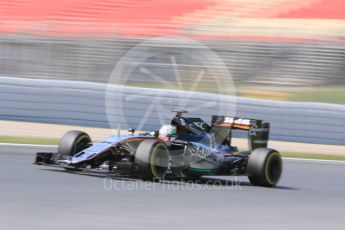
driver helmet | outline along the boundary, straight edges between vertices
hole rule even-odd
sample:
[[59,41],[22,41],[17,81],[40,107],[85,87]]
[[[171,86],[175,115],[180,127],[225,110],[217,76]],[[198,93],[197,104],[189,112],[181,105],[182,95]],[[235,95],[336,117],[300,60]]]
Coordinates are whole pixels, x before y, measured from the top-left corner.
[[175,135],[176,135],[177,131],[176,133],[176,126],[170,125],[164,125],[160,128],[159,133],[159,138],[164,139],[168,139],[170,136]]

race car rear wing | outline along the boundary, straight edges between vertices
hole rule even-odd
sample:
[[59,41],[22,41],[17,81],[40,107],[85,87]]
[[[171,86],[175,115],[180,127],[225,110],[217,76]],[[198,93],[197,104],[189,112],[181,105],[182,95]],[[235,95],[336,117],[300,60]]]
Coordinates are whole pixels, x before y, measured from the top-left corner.
[[252,119],[233,117],[214,115],[211,121],[212,128],[216,128],[225,129],[229,130],[229,134],[231,137],[231,130],[241,130],[248,131],[248,139],[250,151],[257,148],[263,148],[267,147],[268,143],[269,135],[270,124],[262,121],[263,120]]

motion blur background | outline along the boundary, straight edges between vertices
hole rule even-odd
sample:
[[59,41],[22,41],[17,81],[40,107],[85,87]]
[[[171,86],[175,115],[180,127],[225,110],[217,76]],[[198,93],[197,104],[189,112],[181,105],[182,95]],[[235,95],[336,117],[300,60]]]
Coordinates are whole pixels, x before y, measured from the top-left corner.
[[212,49],[225,61],[235,80],[240,95],[285,100],[299,100],[345,104],[344,90],[345,78],[345,3],[340,0],[186,0],[167,1],[163,0],[104,0],[100,1],[84,0],[63,1],[55,0],[40,1],[36,0],[0,0],[0,75],[30,78],[41,78],[107,82],[111,71],[120,57],[143,39],[151,37],[180,35],[198,39]]
[[[116,63],[127,51],[146,39],[163,36],[182,36],[198,40],[214,51],[225,63],[234,78],[237,94],[242,97],[283,101],[299,101],[335,104],[345,104],[345,2],[341,0],[180,0],[169,1],[163,0],[73,0],[69,1],[53,0],[0,0],[0,76],[7,77],[38,79],[50,79],[106,83]],[[325,120],[321,132],[329,129],[335,136],[342,137],[335,142],[329,140],[325,143],[343,143],[344,129],[335,127],[341,123],[339,114],[333,119]],[[127,82],[128,85],[143,87],[156,87],[155,82],[139,74]],[[193,73],[199,69],[198,65],[185,60],[178,66],[183,72],[183,77],[192,80]],[[326,110],[332,110],[334,114],[345,109],[341,106],[332,109],[325,104],[318,104],[318,110],[311,113],[320,113]],[[161,63],[154,71],[161,72],[165,78],[172,77],[163,69],[170,63]],[[317,142],[325,137],[316,137],[310,130],[307,138],[296,140]],[[199,91],[214,92],[204,81],[200,83]],[[149,64],[153,65],[160,61],[152,59]],[[335,122],[334,127],[325,126]],[[6,119],[6,110],[2,115]],[[323,119],[330,115],[324,114]]]
[[[265,229],[283,230],[300,229],[344,229],[345,198],[345,163],[345,0],[0,0],[0,212],[0,230],[33,229],[65,230],[76,229],[90,230],[101,229],[165,229]],[[151,72],[134,71],[131,77],[121,82],[130,87],[121,95],[127,121],[119,120],[122,129],[142,123],[147,130],[160,128],[160,114],[167,112],[169,120],[173,115],[170,111],[176,99],[189,99],[204,110],[193,111],[186,105],[192,116],[204,117],[209,121],[217,106],[224,108],[237,105],[235,116],[260,119],[270,122],[271,128],[269,147],[278,150],[284,158],[284,173],[276,189],[251,186],[245,177],[216,177],[215,182],[195,183],[173,181],[151,182],[119,177],[103,178],[101,172],[79,175],[55,168],[32,167],[35,152],[56,152],[59,139],[67,131],[73,129],[85,131],[96,141],[117,131],[109,128],[105,105],[107,84],[112,71],[118,62],[127,52],[148,39],[167,36],[188,38],[200,42],[213,51],[223,60],[234,81],[238,103],[228,104],[229,93],[222,87],[229,77],[205,72],[205,77],[198,82],[198,74],[203,67],[200,63],[178,54],[181,49],[190,52],[201,47],[183,46],[147,47],[147,54],[156,49],[160,55],[148,59],[141,65]],[[165,91],[152,114],[146,113],[160,87]],[[248,149],[248,141],[239,134],[233,133],[235,137],[233,143],[241,149]],[[178,69],[184,85],[171,84],[169,88],[165,82],[175,82],[174,66]],[[342,162],[287,159],[285,157],[338,160]],[[135,65],[135,57],[127,66]],[[223,68],[222,62],[213,69]],[[207,59],[211,65],[214,60]]]

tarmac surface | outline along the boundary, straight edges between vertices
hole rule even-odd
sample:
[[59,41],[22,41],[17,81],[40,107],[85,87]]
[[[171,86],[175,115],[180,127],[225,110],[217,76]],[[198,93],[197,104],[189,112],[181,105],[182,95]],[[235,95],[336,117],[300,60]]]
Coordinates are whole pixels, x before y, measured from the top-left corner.
[[266,188],[250,186],[246,177],[213,177],[198,184],[178,181],[167,181],[158,183],[148,182],[127,178],[107,178],[100,174],[86,175],[78,175],[59,169],[33,165],[34,153],[38,151],[54,151],[54,147],[19,145],[8,145],[0,144],[0,153],[1,170],[0,177],[0,229],[119,229],[123,230],[130,229],[230,229],[240,228],[245,229],[328,229],[336,228],[342,229],[345,223],[344,215],[345,211],[345,162],[328,161],[284,159],[284,170],[282,178],[277,188]]

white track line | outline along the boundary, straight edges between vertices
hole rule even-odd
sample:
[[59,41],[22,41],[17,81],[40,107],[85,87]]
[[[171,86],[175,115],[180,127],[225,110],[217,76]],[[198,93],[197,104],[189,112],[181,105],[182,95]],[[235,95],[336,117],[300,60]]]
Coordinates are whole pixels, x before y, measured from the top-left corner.
[[302,158],[287,158],[283,157],[283,160],[288,160],[299,161],[303,161],[318,162],[323,163],[321,162],[325,163],[329,162],[330,163],[344,163],[345,165],[345,161],[339,160],[326,160],[318,159]]
[[55,148],[58,146],[56,145],[47,145],[31,144],[25,144],[9,143],[0,143],[0,146],[10,146],[25,147],[48,147]]
[[[344,163],[345,165],[345,161],[337,160],[325,160],[319,159],[301,158],[289,158],[283,157],[283,160],[303,161],[318,162],[322,162],[326,163],[329,162],[340,163]],[[23,144],[5,143],[0,143],[0,146],[9,146],[26,147],[43,147],[56,148],[59,146],[53,145],[47,145],[29,144]]]

